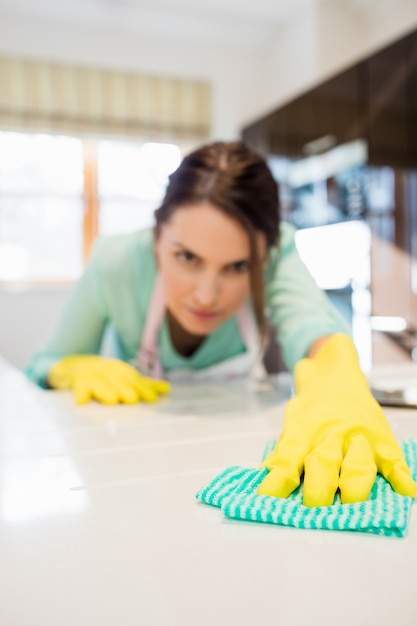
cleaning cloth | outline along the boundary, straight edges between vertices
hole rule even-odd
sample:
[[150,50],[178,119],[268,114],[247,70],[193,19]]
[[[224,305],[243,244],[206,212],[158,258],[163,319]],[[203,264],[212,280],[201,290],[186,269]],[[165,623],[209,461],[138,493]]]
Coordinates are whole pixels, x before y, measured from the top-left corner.
[[[251,469],[238,466],[233,466],[224,470],[196,494],[197,499],[205,503],[219,507],[227,517],[237,519],[310,529],[343,530],[358,531],[382,535],[403,537],[406,533],[413,499],[396,493],[382,476],[378,475],[367,501],[350,504],[341,504],[339,495],[336,495],[334,502],[331,506],[309,508],[302,504],[302,484],[286,499],[260,495],[256,493],[258,487],[268,472],[267,468],[259,469]],[[417,441],[407,440],[402,442],[401,446],[414,479],[417,479]],[[264,452],[263,459],[274,449],[275,441],[268,441]]]

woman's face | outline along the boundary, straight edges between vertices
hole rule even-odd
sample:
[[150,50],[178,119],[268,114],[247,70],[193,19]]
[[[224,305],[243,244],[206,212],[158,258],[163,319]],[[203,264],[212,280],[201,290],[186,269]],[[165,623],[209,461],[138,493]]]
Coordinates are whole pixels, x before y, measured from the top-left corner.
[[[179,324],[189,333],[202,336],[210,334],[237,311],[250,293],[250,246],[248,234],[240,224],[209,203],[184,206],[175,210],[167,223],[163,224],[155,244],[159,270],[162,277],[167,308]],[[259,254],[263,259],[266,247],[264,236],[259,232],[257,244]]]

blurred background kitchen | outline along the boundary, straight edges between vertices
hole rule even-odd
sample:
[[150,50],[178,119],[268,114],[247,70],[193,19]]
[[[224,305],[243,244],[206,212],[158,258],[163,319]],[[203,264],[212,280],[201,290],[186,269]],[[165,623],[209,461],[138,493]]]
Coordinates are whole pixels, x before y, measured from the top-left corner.
[[[417,360],[417,0],[131,0],[0,0],[0,354],[21,368],[54,326],[74,281],[80,276],[96,236],[126,231],[151,224],[167,178],[187,151],[206,140],[244,138],[265,154],[280,185],[283,218],[297,226],[297,246],[314,277],[350,322],[364,370],[379,364]],[[271,370],[279,366],[274,347],[270,354]]]

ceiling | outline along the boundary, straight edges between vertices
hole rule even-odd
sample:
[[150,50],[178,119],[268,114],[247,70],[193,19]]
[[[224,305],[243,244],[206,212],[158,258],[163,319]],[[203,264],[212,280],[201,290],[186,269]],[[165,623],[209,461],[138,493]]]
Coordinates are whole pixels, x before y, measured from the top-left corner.
[[349,6],[356,10],[366,12],[373,5],[389,4],[396,0],[0,0],[0,11],[28,16],[36,16],[43,19],[65,21],[81,25],[109,28],[115,28],[152,36],[160,36],[195,41],[223,42],[259,45],[268,41],[277,28],[294,15],[309,6],[317,4],[331,4],[335,6]]

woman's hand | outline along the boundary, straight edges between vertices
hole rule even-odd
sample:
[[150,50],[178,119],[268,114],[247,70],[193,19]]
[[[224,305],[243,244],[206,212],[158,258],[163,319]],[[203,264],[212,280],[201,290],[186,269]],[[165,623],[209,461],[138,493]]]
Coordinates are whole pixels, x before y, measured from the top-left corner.
[[378,471],[399,494],[412,497],[416,496],[416,485],[412,478],[400,447],[381,408],[371,394],[366,378],[360,369],[356,351],[352,342],[346,335],[335,335],[322,344],[313,357],[304,359],[297,364],[294,373],[296,396],[289,401],[285,414],[283,430],[274,450],[263,463],[270,471],[259,487],[258,493],[285,498],[298,486],[304,471],[304,505],[309,506],[323,506],[332,505],[336,491],[340,489],[342,504],[367,500]]
[[169,392],[171,386],[165,381],[155,380],[142,376],[131,366],[120,360],[91,355],[74,355],[65,357],[56,363],[51,369],[48,376],[48,382],[51,387],[58,389],[73,389],[77,404],[83,404],[93,399],[107,405],[114,405],[119,403],[134,404],[142,401],[147,402],[155,402],[159,396]]

